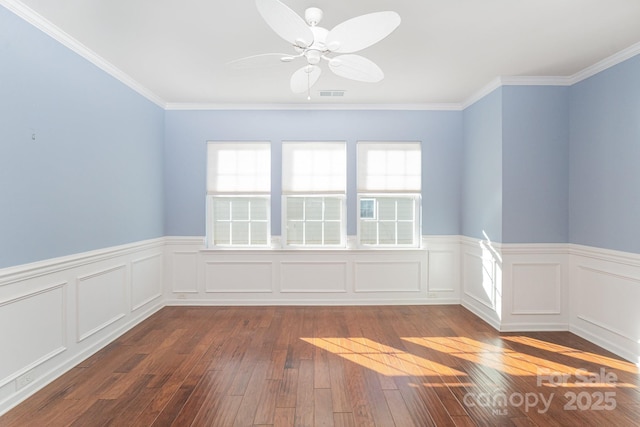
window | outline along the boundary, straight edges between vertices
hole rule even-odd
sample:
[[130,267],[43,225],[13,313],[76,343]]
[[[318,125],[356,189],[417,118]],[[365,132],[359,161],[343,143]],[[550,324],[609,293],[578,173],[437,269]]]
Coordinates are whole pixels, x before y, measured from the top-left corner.
[[420,243],[421,189],[421,143],[394,143],[360,142],[357,147],[358,187],[358,241],[361,246],[418,247]]
[[330,247],[341,247],[345,245],[346,151],[344,142],[284,142],[282,148],[283,230],[285,246]]
[[241,142],[231,143],[209,142],[207,148],[207,241],[209,247],[218,247],[231,246],[235,247],[268,246],[270,242],[270,162],[270,143],[249,143]]

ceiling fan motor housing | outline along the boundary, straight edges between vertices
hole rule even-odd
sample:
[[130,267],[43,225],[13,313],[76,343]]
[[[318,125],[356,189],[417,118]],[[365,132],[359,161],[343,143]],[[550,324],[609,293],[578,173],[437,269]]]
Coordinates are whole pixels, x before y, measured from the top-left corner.
[[320,22],[323,16],[323,13],[321,9],[313,7],[312,7],[305,10],[305,20],[309,26],[314,27]]

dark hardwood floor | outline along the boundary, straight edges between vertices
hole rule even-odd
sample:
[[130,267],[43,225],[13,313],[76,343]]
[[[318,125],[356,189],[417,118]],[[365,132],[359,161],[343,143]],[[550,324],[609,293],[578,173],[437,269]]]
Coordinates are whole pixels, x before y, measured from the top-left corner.
[[377,307],[166,307],[1,417],[0,426],[399,426],[616,426],[640,425],[640,383],[637,367],[568,332],[500,334],[461,306],[385,306]]

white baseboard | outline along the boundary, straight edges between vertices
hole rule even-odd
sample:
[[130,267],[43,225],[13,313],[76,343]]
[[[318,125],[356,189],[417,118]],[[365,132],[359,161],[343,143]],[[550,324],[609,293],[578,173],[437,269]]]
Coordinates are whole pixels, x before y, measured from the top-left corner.
[[640,366],[640,353],[637,348],[637,343],[635,351],[627,346],[623,346],[611,341],[602,333],[594,333],[591,331],[587,330],[575,325],[570,325],[569,331],[580,337],[593,343],[639,366]]
[[501,324],[499,318],[493,313],[477,304],[473,303],[468,300],[464,300],[460,303],[463,307],[471,312],[498,331],[500,330]]
[[531,332],[554,331],[569,331],[569,323],[548,323],[538,322],[536,323],[502,323],[500,326],[500,332]]
[[[442,299],[438,300],[418,299],[408,299],[402,300],[396,299],[392,300],[386,299],[369,299],[365,301],[340,301],[336,299],[320,299],[314,298],[313,300],[307,299],[279,299],[277,305],[280,306],[365,306],[404,305],[455,305],[459,304],[459,300],[450,300]],[[165,306],[216,306],[220,307],[227,306],[274,306],[273,302],[261,300],[218,299],[186,300],[175,299],[171,300],[167,300]]]

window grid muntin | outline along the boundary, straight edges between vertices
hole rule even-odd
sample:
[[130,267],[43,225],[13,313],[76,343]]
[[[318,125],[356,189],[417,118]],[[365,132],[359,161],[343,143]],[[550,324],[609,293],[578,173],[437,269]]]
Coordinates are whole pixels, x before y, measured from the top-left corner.
[[[382,195],[364,194],[360,194],[358,200],[358,207],[361,200],[374,200],[374,218],[364,218],[360,216],[360,210],[358,217],[358,242],[360,246],[383,247],[419,247],[420,211],[420,194],[399,194],[395,195],[387,194]],[[394,200],[394,213],[393,218],[382,218],[380,211],[380,200]],[[411,210],[411,219],[399,219],[398,203],[403,201],[410,200],[412,205]],[[399,224],[411,224],[411,243],[398,243],[401,236],[399,232]],[[393,242],[381,242],[381,226],[390,225],[393,230]],[[366,230],[370,224],[375,224],[375,242],[370,242],[370,239],[366,239]]]
[[[345,197],[341,195],[285,195],[285,209],[283,209],[283,215],[285,218],[285,232],[286,236],[285,245],[294,247],[298,246],[315,247],[336,247],[344,245],[344,234],[343,230],[344,218],[344,207]],[[307,204],[311,201],[315,202],[321,200],[320,219],[311,219],[307,218]],[[320,234],[321,240],[320,242],[309,243],[307,237],[309,229],[308,225],[319,224],[321,228]],[[290,204],[293,200],[302,201],[302,218],[297,218],[291,219],[289,213]],[[337,200],[339,212],[336,219],[327,219],[327,200],[332,199]],[[336,243],[327,243],[327,234],[326,232],[327,224],[334,224],[338,226],[338,237]],[[295,234],[291,231],[290,224],[299,224],[302,229],[301,241],[292,242],[291,237]]]
[[[211,228],[210,245],[218,247],[267,247],[270,243],[269,227],[270,221],[270,196],[243,196],[210,196],[211,222]],[[241,224],[247,226],[247,236],[246,243],[240,243],[234,242],[234,228],[240,228]],[[234,203],[247,202],[246,214],[246,218],[234,218]],[[229,235],[227,240],[223,241],[218,240],[218,225],[227,224],[229,229]],[[229,203],[227,208],[228,218],[218,218],[216,202]],[[254,204],[259,203],[264,205],[265,216],[262,218],[256,218],[252,217]],[[255,234],[256,229],[258,224],[264,225],[265,229],[259,241]]]

